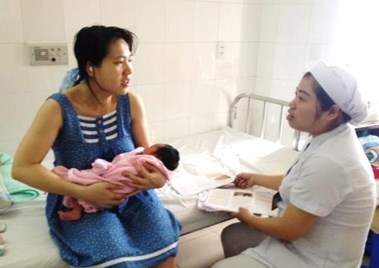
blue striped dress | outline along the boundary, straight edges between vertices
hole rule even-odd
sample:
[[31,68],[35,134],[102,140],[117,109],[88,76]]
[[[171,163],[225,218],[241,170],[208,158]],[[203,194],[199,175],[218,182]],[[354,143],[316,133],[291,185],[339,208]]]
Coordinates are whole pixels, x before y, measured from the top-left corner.
[[[54,194],[49,194],[47,199],[46,214],[51,235],[58,248],[63,260],[74,267],[149,267],[157,264],[171,256],[175,256],[177,252],[177,243],[181,228],[179,223],[171,213],[163,207],[154,190],[148,190],[127,199],[117,207],[95,213],[83,214],[79,221],[59,221],[57,211],[62,209],[62,196]],[[72,105],[66,96],[60,93],[56,93],[49,97],[58,102],[62,110],[63,120],[63,125],[53,145],[55,160],[54,165],[62,165],[68,168],[88,169],[96,158],[100,158],[110,161],[119,153],[132,151],[135,147],[131,131],[130,107],[128,95],[119,96],[116,111],[103,116],[93,118],[77,115]]]

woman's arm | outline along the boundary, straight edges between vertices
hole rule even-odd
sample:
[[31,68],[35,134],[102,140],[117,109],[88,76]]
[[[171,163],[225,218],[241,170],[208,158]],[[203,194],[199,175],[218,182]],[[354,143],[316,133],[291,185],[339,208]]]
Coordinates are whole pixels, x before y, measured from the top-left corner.
[[256,229],[268,235],[281,239],[288,241],[293,241],[298,239],[308,233],[318,218],[319,217],[298,208],[291,204],[289,205],[281,217],[265,218],[255,216],[248,210],[244,208],[240,208],[240,211],[235,216],[241,221],[247,224],[252,228]]
[[36,116],[30,128],[27,132],[19,146],[16,153],[12,168],[12,177],[24,183],[47,192],[63,195],[67,195],[79,199],[83,199],[98,205],[105,207],[121,202],[123,197],[110,191],[110,185],[106,183],[99,183],[89,186],[83,186],[66,181],[48,169],[41,165],[41,163],[54,142],[62,125],[62,116],[59,104],[53,100],[47,100],[42,106]]
[[278,190],[281,183],[284,177],[284,175],[266,175],[250,173],[241,173],[236,176],[236,178],[234,182],[237,187],[244,188],[253,187],[251,186],[257,185],[261,186],[275,190]]
[[132,128],[132,132],[134,140],[135,141],[137,146],[141,146],[145,148],[149,147],[151,145],[149,137],[148,129],[146,121],[146,115],[144,106],[143,102],[141,98],[135,94],[131,92],[128,93],[129,97],[129,100],[131,108]]
[[63,180],[57,175],[52,172],[41,165],[42,161],[51,147],[62,125],[62,119],[61,110],[58,103],[52,100],[47,100],[42,106],[36,116],[31,126],[18,147],[13,164],[12,171],[12,177],[22,182],[39,189],[48,192],[77,197],[77,192],[81,189],[76,185],[74,185]]
[[[145,112],[144,106],[141,98],[133,93],[129,92],[129,98],[131,106],[132,125],[133,137],[135,141],[137,146],[141,146],[146,148],[151,145],[149,138]],[[148,165],[140,166],[136,167],[138,172],[137,176],[133,174],[125,172],[123,175],[128,177],[132,181],[128,184],[135,188],[139,191],[155,188],[160,188],[166,183],[167,179],[157,168],[147,164]]]

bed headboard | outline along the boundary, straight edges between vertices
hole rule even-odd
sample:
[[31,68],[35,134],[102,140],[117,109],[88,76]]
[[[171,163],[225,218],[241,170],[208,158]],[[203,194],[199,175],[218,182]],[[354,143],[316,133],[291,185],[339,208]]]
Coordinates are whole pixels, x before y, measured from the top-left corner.
[[[285,144],[283,141],[283,134],[288,132],[289,128],[285,129],[285,120],[284,115],[289,103],[285,101],[281,100],[249,93],[242,93],[235,97],[230,106],[228,126],[235,129],[237,124],[239,129],[247,133],[263,138],[267,138]],[[294,149],[299,150],[299,146],[301,134],[299,131],[292,131],[290,144]],[[259,127],[255,126],[251,123],[258,123]],[[276,134],[272,135],[274,131]]]

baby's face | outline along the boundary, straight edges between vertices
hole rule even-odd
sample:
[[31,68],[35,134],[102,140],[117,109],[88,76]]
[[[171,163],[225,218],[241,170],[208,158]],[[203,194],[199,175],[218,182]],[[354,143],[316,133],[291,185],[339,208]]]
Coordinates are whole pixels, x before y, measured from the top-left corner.
[[155,155],[158,149],[164,146],[163,144],[155,144],[151,146],[145,149],[144,149],[143,153],[146,154],[151,155]]

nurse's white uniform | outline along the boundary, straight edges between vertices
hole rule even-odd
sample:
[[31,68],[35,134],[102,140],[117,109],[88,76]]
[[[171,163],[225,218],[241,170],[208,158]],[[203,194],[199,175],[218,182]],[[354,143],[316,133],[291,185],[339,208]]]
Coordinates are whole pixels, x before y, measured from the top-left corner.
[[248,249],[242,253],[246,257],[253,258],[268,267],[300,267],[312,268],[359,267],[368,231],[375,206],[376,188],[371,168],[351,126],[344,123],[336,128],[313,138],[307,150],[301,153],[298,160],[284,179],[279,189],[282,201],[278,203],[282,214],[289,203],[307,212],[320,217],[314,224],[309,233],[297,240],[289,243],[285,243],[269,236],[256,247]]

